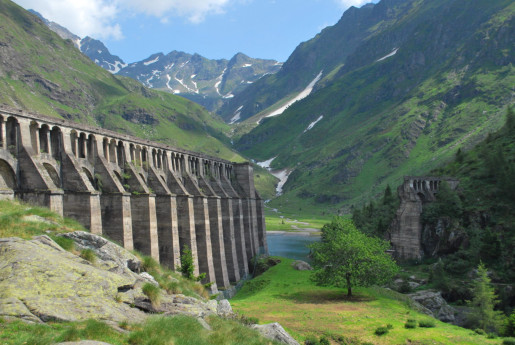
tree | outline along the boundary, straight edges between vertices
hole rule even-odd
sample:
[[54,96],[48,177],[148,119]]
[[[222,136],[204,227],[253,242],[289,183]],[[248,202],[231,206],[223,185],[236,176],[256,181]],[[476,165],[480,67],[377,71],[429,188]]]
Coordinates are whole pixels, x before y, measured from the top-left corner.
[[190,246],[184,245],[183,247],[182,256],[181,254],[180,259],[181,265],[179,270],[183,275],[183,276],[188,279],[193,280],[195,279],[194,272],[194,266],[192,253],[189,247]]
[[474,283],[473,294],[473,299],[468,303],[472,311],[468,316],[468,320],[471,326],[480,328],[488,332],[498,332],[503,324],[503,315],[501,311],[493,310],[498,301],[494,289],[491,284],[487,269],[483,263],[481,262],[478,267],[477,272],[477,278]]
[[352,287],[357,286],[369,286],[373,284],[383,284],[390,280],[398,270],[397,265],[386,251],[389,247],[389,243],[378,238],[368,236],[356,229],[352,221],[339,217],[335,217],[332,222],[323,226],[321,241],[311,245],[313,264],[315,268],[312,279],[322,285],[331,285],[347,289],[347,296],[352,296]]

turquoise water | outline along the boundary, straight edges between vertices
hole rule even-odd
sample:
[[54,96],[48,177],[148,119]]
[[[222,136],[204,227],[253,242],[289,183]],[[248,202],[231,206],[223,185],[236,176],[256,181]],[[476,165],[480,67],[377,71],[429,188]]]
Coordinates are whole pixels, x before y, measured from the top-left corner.
[[321,239],[320,236],[305,236],[288,233],[284,234],[267,233],[267,238],[269,254],[273,256],[280,256],[310,262],[309,256],[309,249],[305,246]]

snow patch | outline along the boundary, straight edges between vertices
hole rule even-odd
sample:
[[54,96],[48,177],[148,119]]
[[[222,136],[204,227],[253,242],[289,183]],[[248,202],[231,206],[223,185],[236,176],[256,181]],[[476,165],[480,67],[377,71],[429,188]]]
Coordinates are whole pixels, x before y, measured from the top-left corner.
[[158,55],[155,59],[148,61],[142,63],[147,66],[156,62],[159,60],[159,56]]
[[245,64],[241,67],[243,68],[247,68],[252,66],[252,64]]
[[279,181],[277,186],[276,187],[276,195],[278,196],[282,195],[283,191],[283,187],[284,185],[287,181],[292,171],[293,170],[284,169],[279,171],[273,172],[271,172],[273,176],[277,177],[281,181]]
[[173,89],[170,85],[171,78],[169,74],[166,74],[167,81],[166,84],[167,88],[171,90],[175,93]]
[[259,166],[268,170],[270,170],[270,166],[272,162],[276,157],[274,157],[262,162],[259,162],[255,163]]
[[276,195],[278,196],[282,195],[283,189],[284,184],[287,182],[289,176],[293,170],[285,169],[277,170],[275,171],[271,170],[270,166],[272,162],[276,157],[274,157],[262,162],[257,162],[256,164],[266,169],[274,176],[279,179],[278,185],[276,187]]
[[306,129],[305,129],[303,133],[304,133],[312,129],[319,121],[323,119],[323,115],[321,115],[318,119],[310,123]]
[[222,74],[216,78],[217,81],[214,86],[218,95],[223,96],[220,92],[219,87],[222,81],[224,75],[227,69],[226,67],[222,72]]
[[196,77],[196,74],[193,74],[193,76],[192,74],[190,78],[192,79]]
[[375,61],[377,62],[382,61],[396,54],[398,50],[398,48],[394,48],[394,50],[390,53]]
[[123,68],[127,66],[127,64],[120,61],[115,61],[115,63],[113,64],[108,64],[110,65],[109,72],[112,72],[110,73],[115,74]]
[[224,99],[229,99],[234,97],[234,95],[230,93],[228,94],[223,96]]
[[174,79],[180,83],[188,92],[190,92],[198,94],[199,92],[198,88],[197,90],[197,85],[193,82],[195,85],[195,89],[193,89],[187,86],[182,79],[178,79],[175,75]]
[[175,64],[173,63],[164,67],[166,68],[164,69],[169,69],[173,68]]
[[102,52],[102,50],[97,50],[97,51],[100,55]]
[[241,112],[237,112],[231,119],[229,123],[229,124],[233,124],[239,120],[240,120],[241,116]]
[[283,106],[268,114],[264,116],[267,117],[271,117],[280,115],[289,107],[296,102],[305,98],[311,93],[313,89],[317,82],[321,79],[323,70],[308,84],[308,85],[304,90],[299,93],[296,97]]

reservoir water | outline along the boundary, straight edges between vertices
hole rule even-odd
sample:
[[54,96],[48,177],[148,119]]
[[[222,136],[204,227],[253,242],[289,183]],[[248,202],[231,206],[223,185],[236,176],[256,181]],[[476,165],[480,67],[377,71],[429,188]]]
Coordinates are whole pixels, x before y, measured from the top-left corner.
[[320,236],[309,236],[290,233],[267,233],[267,238],[269,254],[273,256],[279,256],[306,261],[306,262],[310,262],[309,256],[309,249],[307,245],[320,240]]

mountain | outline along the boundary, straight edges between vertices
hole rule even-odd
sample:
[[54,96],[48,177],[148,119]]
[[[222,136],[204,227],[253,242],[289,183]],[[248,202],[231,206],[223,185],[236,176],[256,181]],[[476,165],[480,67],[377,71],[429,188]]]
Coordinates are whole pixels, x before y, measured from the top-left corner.
[[99,66],[107,70],[112,73],[116,73],[128,65],[119,57],[111,54],[106,46],[100,41],[88,36],[80,40],[78,48],[79,48],[81,52],[87,56]]
[[99,66],[113,73],[129,77],[139,81],[148,88],[152,88],[183,96],[205,107],[211,111],[216,111],[227,101],[264,76],[275,73],[280,70],[282,63],[273,60],[257,59],[249,57],[242,53],[238,53],[230,59],[211,60],[196,54],[173,51],[166,55],[162,53],[157,53],[141,61],[127,64],[119,57],[110,53],[108,49],[101,41],[88,37],[82,39],[57,23],[48,20],[34,10],[28,10],[41,18],[46,25],[64,39],[71,39],[78,49],[87,56]]
[[78,51],[70,40],[64,40],[49,29],[41,19],[7,0],[0,0],[0,102],[11,106],[52,116],[65,118],[192,150],[200,151],[231,160],[243,159],[229,147],[229,141],[225,134],[230,128],[217,117],[195,103],[171,94],[149,89],[132,79],[112,74],[96,65],[87,57]]
[[79,50],[87,56],[99,66],[113,73],[115,73],[127,65],[120,57],[111,54],[106,46],[100,41],[92,38],[88,36],[82,39],[78,36],[72,33],[67,29],[57,23],[50,21],[34,10],[27,10],[36,15],[53,31],[59,35],[62,39],[70,39]]
[[[253,103],[239,103],[241,97],[256,90],[255,96],[271,103],[288,80],[302,80],[297,90],[301,90],[322,71],[323,75],[307,97],[291,105],[279,116],[264,118],[262,113],[244,121],[256,127],[237,141],[236,146],[241,152],[258,161],[271,160],[272,169],[285,169],[290,173],[281,197],[272,202],[273,206],[296,212],[300,209],[316,213],[327,212],[346,212],[351,204],[357,204],[385,189],[387,183],[399,185],[403,175],[414,175],[428,171],[452,157],[459,148],[466,150],[502,125],[506,106],[514,103],[515,72],[514,68],[515,4],[508,0],[383,0],[377,4],[347,10],[338,24],[323,31],[312,40],[300,45],[276,75],[263,78],[230,101],[240,109],[242,119],[253,114],[244,112],[247,107],[264,108]],[[356,36],[336,35],[338,28],[351,25],[356,27]],[[295,60],[295,66],[314,66],[305,74],[292,67]],[[338,58],[334,58],[334,46],[343,47]],[[267,90],[258,88],[268,82]],[[225,119],[234,115],[230,111]]]
[[326,28],[312,39],[299,45],[284,64],[282,69],[277,74],[267,76],[247,89],[225,104],[220,111],[221,116],[227,121],[236,114],[240,113],[240,122],[258,113],[265,115],[272,114],[293,100],[312,83],[311,88],[323,77],[329,76],[345,64],[347,57],[353,53],[360,44],[372,37],[377,33],[388,28],[410,11],[410,3],[399,0],[384,0],[376,5],[370,4],[365,5],[359,9],[351,7],[345,12],[337,24]]
[[255,59],[239,53],[230,59],[211,60],[196,54],[191,55],[183,52],[173,51],[166,55],[160,53],[154,54],[142,61],[131,63],[116,74],[127,76],[139,81],[148,87],[165,91],[175,94],[179,94],[204,106],[210,110],[217,110],[227,100],[231,98],[265,75],[277,72],[282,65],[274,60]]

